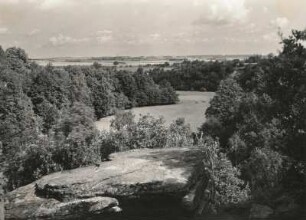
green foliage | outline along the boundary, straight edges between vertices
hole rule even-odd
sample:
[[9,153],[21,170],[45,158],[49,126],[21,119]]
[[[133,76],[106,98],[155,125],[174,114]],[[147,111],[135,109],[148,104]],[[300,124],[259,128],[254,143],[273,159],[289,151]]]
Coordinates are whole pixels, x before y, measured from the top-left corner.
[[276,185],[281,177],[281,171],[283,167],[283,157],[278,152],[265,148],[261,149],[257,148],[251,152],[250,158],[247,162],[247,164],[243,166],[243,168],[249,177],[251,186],[252,186],[253,190],[261,190],[264,188],[272,187]]
[[101,150],[102,158],[107,159],[108,155],[113,152],[124,151],[132,149],[147,148],[181,147],[191,147],[193,143],[192,133],[189,125],[185,123],[184,119],[178,119],[168,127],[164,124],[164,120],[161,118],[154,118],[150,115],[141,116],[136,122],[134,115],[130,112],[117,112],[114,119],[111,122],[111,131],[108,133],[103,133],[101,140]]
[[79,102],[91,107],[92,103],[91,96],[91,91],[88,86],[86,77],[84,73],[81,68],[70,66],[66,68],[66,71],[68,71],[70,77],[71,83],[69,90],[69,99],[71,103]]
[[206,113],[208,120],[201,128],[204,133],[219,138],[222,149],[236,166],[241,168],[243,178],[250,182],[253,197],[260,200],[271,198],[271,191],[275,194],[285,191],[296,191],[305,193],[303,183],[306,171],[305,165],[306,121],[306,68],[305,64],[306,50],[303,44],[306,40],[306,31],[293,31],[291,36],[282,40],[283,49],[278,56],[271,56],[256,59],[257,64],[249,65],[243,68],[233,76],[222,82]]
[[211,100],[210,105],[205,114],[208,119],[206,123],[202,127],[202,132],[205,134],[210,135],[214,137],[218,137],[220,141],[221,145],[224,145],[232,134],[236,126],[239,121],[236,114],[238,112],[240,105],[240,101],[242,97],[242,90],[238,83],[231,77],[230,77],[225,80],[221,82],[218,90],[215,97]]
[[23,49],[14,47],[10,48],[8,48],[5,52],[6,57],[9,59],[11,59],[15,61],[16,60],[20,60],[24,62],[25,63],[27,63],[28,59],[28,57],[26,53]]
[[60,166],[53,161],[53,156],[54,150],[53,142],[49,140],[48,136],[40,136],[35,143],[25,146],[24,150],[16,152],[13,159],[8,162],[8,168],[5,173],[8,179],[6,188],[10,190],[29,183],[36,180],[44,175],[60,170]]
[[[1,198],[4,194],[4,187],[7,181],[6,178],[3,173],[5,170],[5,160],[3,152],[3,146],[1,140],[0,143],[0,196]],[[1,51],[1,47],[0,49]]]
[[175,92],[169,83],[164,83],[160,86],[156,85],[150,75],[142,70],[143,69],[138,69],[136,73],[132,76],[134,77],[137,88],[134,95],[137,106],[145,106],[152,102],[153,105],[168,104],[173,104],[177,102],[178,100],[177,96]]
[[[70,169],[98,162],[102,159],[106,159],[111,152],[125,147],[130,148],[141,147],[156,147],[162,139],[158,131],[161,127],[160,122],[147,118],[139,122],[144,128],[139,130],[133,130],[138,134],[138,139],[126,138],[126,134],[118,132],[107,137],[96,130],[94,120],[114,113],[119,109],[124,109],[136,106],[176,103],[176,92],[168,85],[161,87],[154,83],[151,77],[141,71],[134,73],[118,71],[114,68],[105,68],[96,63],[92,66],[78,66],[56,67],[49,64],[45,67],[30,62],[25,51],[19,48],[10,48],[5,51],[0,47],[0,135],[2,154],[0,173],[5,172],[7,179],[7,189],[12,189],[26,184],[51,172],[62,169]],[[150,128],[149,133],[141,133]],[[122,140],[128,140],[126,145]],[[144,93],[144,100],[140,95]]]
[[218,115],[218,119],[220,120],[222,124],[229,124],[235,121],[234,115],[238,110],[239,104],[242,94],[242,90],[238,83],[232,78],[227,78],[227,79],[221,82],[215,97],[212,99],[210,107],[207,109],[206,114],[207,117],[210,117],[210,115]]
[[188,147],[192,146],[193,142],[191,129],[189,124],[186,124],[184,118],[179,118],[176,120],[171,124],[170,125],[167,134],[167,142],[166,146],[169,147]]
[[160,98],[160,104],[173,104],[177,102],[178,102],[178,96],[173,88],[169,82],[165,81],[162,81],[159,86],[161,91]]
[[28,57],[26,53],[23,49],[14,47],[13,47],[6,49],[5,54],[6,60],[11,69],[22,72],[24,72],[27,68]]
[[220,81],[224,79],[233,72],[235,63],[231,61],[221,62],[215,61],[217,62],[195,61],[185,61],[175,66],[169,70],[165,70],[162,68],[156,68],[149,71],[150,76],[151,75],[155,82],[159,84],[165,80],[169,82],[176,90],[183,90],[212,91],[216,91]]
[[9,155],[13,157],[14,154],[26,144],[32,142],[36,139],[38,132],[37,133],[38,123],[39,119],[35,115],[32,108],[33,108],[31,101],[22,91],[22,83],[17,73],[9,70],[3,70],[0,75],[1,80],[0,83],[0,139],[3,145],[3,152],[5,155]]
[[5,58],[5,52],[1,46],[0,44],[0,63],[2,64],[5,60],[6,56]]
[[114,120],[111,123],[111,127],[114,129],[111,131],[111,135],[117,138],[113,138],[116,142],[115,150],[119,151],[131,149],[148,148],[161,148],[166,145],[167,137],[167,130],[164,124],[164,120],[161,118],[156,119],[149,115],[141,116],[137,122],[133,121],[135,116],[130,112],[126,113],[120,113],[116,115]]
[[55,129],[55,141],[57,142],[57,146],[56,151],[53,159],[65,169],[70,169],[89,164],[94,163],[100,160],[99,151],[99,147],[97,142],[98,134],[93,121],[94,117],[93,110],[81,103],[75,103],[66,113],[65,112],[58,122]]
[[166,145],[167,131],[165,127],[164,126],[164,119],[162,118],[155,119],[155,118],[149,115],[143,115],[139,120],[136,126],[136,130],[134,131],[133,132],[132,136],[136,138],[132,142],[133,148],[161,148],[165,146]]
[[103,161],[105,160],[109,160],[109,155],[112,153],[117,152],[122,149],[123,140],[120,135],[115,135],[115,133],[101,132],[98,140],[98,144],[100,151],[101,160]]
[[130,102],[128,106],[126,107],[132,107],[137,105],[136,100],[135,94],[137,90],[137,87],[135,79],[132,73],[125,71],[118,71],[115,76],[118,81],[118,90],[125,94],[125,96],[127,96]]
[[213,139],[209,137],[205,137],[198,141],[197,146],[202,149],[205,174],[209,181],[206,186],[203,186],[208,193],[210,194],[206,196],[210,198],[209,210],[205,211],[211,211],[223,207],[236,205],[244,202],[249,199],[249,187],[239,178],[240,172],[237,168],[232,165],[231,161],[227,158],[225,154],[221,152],[219,147],[219,143]]
[[43,121],[42,124],[42,132],[44,133],[48,133],[55,125],[60,116],[60,112],[56,107],[56,106],[51,104],[51,103],[44,99],[41,102],[37,103],[36,104],[33,108],[37,115],[41,117]]
[[65,108],[69,104],[68,97],[70,84],[71,84],[68,73],[62,70],[56,69],[51,66],[47,66],[39,72],[33,77],[33,81],[28,94],[32,100],[34,105],[41,103],[44,99],[53,105],[55,105],[59,109]]
[[90,96],[91,96],[92,104],[94,108],[96,117],[98,118],[105,117],[105,116],[113,114],[115,110],[115,104],[114,87],[110,78],[109,74],[101,69],[97,69],[91,70],[90,68],[90,70],[87,76],[86,75],[87,80],[87,84],[91,91]]
[[[175,91],[168,85],[161,88],[152,80],[150,76],[140,71],[136,73],[124,72],[119,72],[114,68],[105,68],[96,63],[92,66],[78,66],[56,67],[49,64],[45,67],[30,62],[25,51],[19,48],[10,48],[5,51],[0,47],[0,139],[2,143],[3,157],[1,173],[5,171],[8,189],[12,189],[28,183],[42,176],[60,169],[69,169],[94,163],[106,158],[115,149],[126,147],[154,147],[159,144],[158,122],[148,118],[143,120],[141,126],[148,128],[155,125],[156,131],[152,128],[149,133],[141,133],[141,130],[134,130],[140,138],[131,140],[120,133],[116,133],[107,137],[103,134],[98,134],[94,124],[95,119],[116,113],[116,109],[124,109],[142,105],[170,104],[175,102],[176,98]],[[127,145],[120,140],[129,140]],[[138,94],[144,94],[144,99]]]
[[134,127],[135,123],[135,116],[131,111],[125,112],[120,111],[115,114],[115,118],[111,121],[111,128],[112,128],[118,131],[123,130],[128,130],[133,127]]

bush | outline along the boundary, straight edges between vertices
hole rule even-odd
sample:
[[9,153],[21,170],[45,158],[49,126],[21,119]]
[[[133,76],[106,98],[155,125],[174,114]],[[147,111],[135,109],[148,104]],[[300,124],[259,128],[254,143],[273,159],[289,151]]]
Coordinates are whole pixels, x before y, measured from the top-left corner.
[[119,151],[117,146],[121,146],[121,142],[119,143],[117,142],[118,138],[113,134],[115,133],[102,132],[99,137],[99,141],[98,143],[100,151],[100,156],[102,161],[109,160],[109,155],[114,152]]
[[251,153],[250,158],[244,167],[245,171],[249,178],[251,183],[252,190],[262,190],[265,188],[271,188],[277,185],[280,179],[281,175],[281,171],[283,167],[283,157],[277,152],[270,149],[265,148],[259,149],[261,148],[255,148]]
[[193,142],[192,138],[192,134],[191,129],[189,124],[185,124],[185,119],[183,118],[179,118],[174,121],[174,122],[170,124],[167,134],[167,142],[166,146],[169,147],[188,147],[192,146]]
[[249,196],[249,187],[239,177],[240,173],[238,169],[232,165],[231,161],[227,158],[225,154],[221,152],[219,147],[219,143],[210,137],[206,137],[199,140],[197,146],[202,149],[203,156],[203,160],[205,175],[209,180],[207,185],[202,187],[211,194],[207,196],[211,199],[210,200],[208,206],[208,210],[204,211],[212,211],[221,208],[239,204],[248,200]]
[[16,153],[14,160],[10,161],[8,168],[5,173],[8,179],[7,188],[10,190],[14,189],[32,182],[38,179],[44,175],[57,171],[61,169],[60,165],[55,163],[53,160],[53,155],[55,148],[52,141],[46,136],[40,136],[38,140],[34,143],[24,147],[25,150]]
[[75,103],[62,117],[58,123],[55,129],[55,136],[57,148],[54,157],[55,161],[59,164],[65,169],[70,169],[98,162],[100,159],[99,153],[100,149],[99,147],[98,132],[95,127],[93,119],[94,115],[92,109],[80,103]]
[[135,148],[162,148],[166,145],[167,135],[167,130],[164,125],[164,119],[161,117],[157,119],[156,119],[150,115],[145,115],[141,117],[137,123],[136,128],[132,133],[132,147]]
[[103,145],[107,149],[112,148],[111,152],[123,151],[131,149],[148,148],[178,147],[191,147],[193,142],[191,130],[189,125],[185,123],[184,119],[181,118],[172,123],[168,128],[165,126],[163,118],[155,118],[150,115],[141,116],[137,122],[135,120],[135,116],[130,112],[118,112],[115,117],[111,122],[111,130],[108,135],[104,135]]
[[167,137],[167,130],[164,124],[164,120],[161,118],[156,119],[152,116],[148,115],[141,116],[137,122],[133,121],[135,116],[130,112],[125,113],[120,113],[116,114],[115,119],[111,123],[111,129],[112,127],[111,135],[116,143],[114,143],[116,151],[129,150],[127,149],[150,148],[161,148],[166,145]]

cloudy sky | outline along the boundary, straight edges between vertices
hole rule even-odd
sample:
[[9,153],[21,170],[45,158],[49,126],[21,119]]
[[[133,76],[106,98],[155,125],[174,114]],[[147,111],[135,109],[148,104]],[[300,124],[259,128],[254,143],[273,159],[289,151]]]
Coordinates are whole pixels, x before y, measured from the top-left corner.
[[147,55],[191,55],[214,54],[264,54],[277,51],[279,47],[278,29],[287,34],[291,28],[304,29],[306,25],[306,0],[0,0],[0,45],[5,48],[15,46],[24,48],[31,57],[80,56],[105,56],[128,55],[132,56]]

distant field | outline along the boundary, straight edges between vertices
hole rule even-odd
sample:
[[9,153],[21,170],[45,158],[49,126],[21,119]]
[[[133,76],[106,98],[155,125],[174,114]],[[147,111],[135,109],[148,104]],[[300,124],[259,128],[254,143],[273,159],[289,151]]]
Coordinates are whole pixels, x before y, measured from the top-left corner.
[[[118,70],[124,70],[134,72],[136,72],[138,68],[142,68],[144,71],[148,71],[153,69],[156,68],[160,67],[160,65],[158,65],[163,63],[152,64],[148,63],[139,64],[134,62],[135,63],[130,63],[125,65],[121,64],[122,65],[117,65],[116,68]],[[85,61],[77,62],[69,61],[71,62],[62,61],[58,61],[40,60],[35,60],[35,61],[38,65],[45,66],[51,63],[53,66],[57,66],[58,67],[71,65],[74,66],[88,66],[93,65],[93,62],[89,62]],[[99,63],[105,67],[116,67],[110,62],[101,62]],[[171,66],[167,67],[161,67],[165,70],[169,70],[173,68],[174,67]],[[149,64],[151,65],[146,65]]]
[[[204,92],[182,91],[178,91],[180,101],[178,104],[157,106],[143,107],[135,108],[131,110],[136,116],[136,120],[141,115],[149,114],[155,117],[163,116],[165,120],[167,125],[168,125],[176,119],[179,118],[185,118],[185,121],[190,124],[193,131],[196,131],[197,128],[200,127],[205,120],[205,116],[204,114],[209,105],[209,102],[214,95],[214,92]],[[113,116],[109,116],[101,119],[95,123],[99,130],[109,130],[110,122],[113,118]]]
[[[38,65],[45,66],[49,64],[50,63],[54,66],[58,66],[79,65],[86,65],[84,66],[92,65],[95,61],[103,66],[111,67],[114,66],[114,61],[118,61],[117,60],[113,59],[107,60],[100,60],[82,59],[78,60],[72,59],[34,59],[31,61],[35,61]],[[184,59],[171,61],[166,59],[151,60],[147,60],[143,59],[145,60],[118,60],[121,62],[123,62],[116,66],[119,68],[130,68],[132,67],[137,68],[141,66],[141,67],[146,68],[152,68],[163,64],[167,62],[171,65],[175,63],[179,63],[183,61],[183,60]]]

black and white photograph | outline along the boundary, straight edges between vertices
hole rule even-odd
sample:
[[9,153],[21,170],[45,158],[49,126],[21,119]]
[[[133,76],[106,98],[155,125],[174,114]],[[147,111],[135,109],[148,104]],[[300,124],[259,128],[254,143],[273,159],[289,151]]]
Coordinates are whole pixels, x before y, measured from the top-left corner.
[[0,220],[248,220],[306,220],[306,0],[0,0]]

